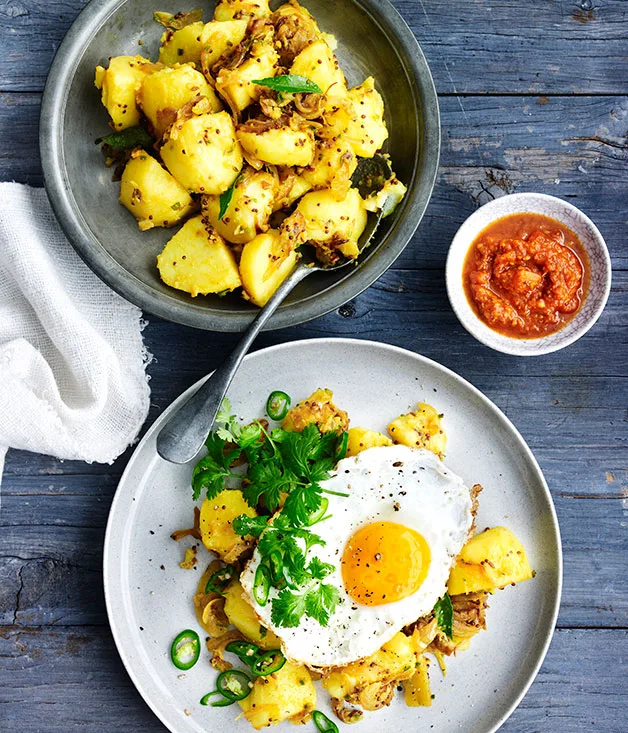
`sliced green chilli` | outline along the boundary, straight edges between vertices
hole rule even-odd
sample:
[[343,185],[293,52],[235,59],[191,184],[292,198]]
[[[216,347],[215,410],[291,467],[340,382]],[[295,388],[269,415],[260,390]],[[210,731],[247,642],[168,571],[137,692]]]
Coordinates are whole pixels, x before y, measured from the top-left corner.
[[326,497],[321,497],[319,507],[315,511],[310,514],[308,522],[308,526],[312,526],[322,520],[326,512],[328,507],[329,501]]
[[222,672],[217,679],[217,689],[224,697],[233,701],[242,700],[250,694],[252,688],[251,679],[247,674],[239,670],[232,669]]
[[273,391],[268,398],[266,407],[266,411],[268,415],[272,420],[277,421],[283,420],[287,414],[291,404],[291,399],[284,391]]
[[221,699],[219,699],[211,703],[212,708],[213,707],[223,707],[231,705],[235,703],[235,700],[222,696]]
[[339,733],[338,726],[332,721],[324,714],[316,709],[312,714],[313,721],[318,729],[321,733]]
[[264,652],[257,657],[251,667],[251,670],[254,675],[258,677],[269,675],[279,670],[284,666],[286,659],[282,652],[277,649]]
[[235,569],[233,565],[228,565],[211,574],[207,582],[205,588],[205,593],[215,592],[222,595],[229,584],[236,574]]
[[226,644],[225,651],[227,652],[235,654],[237,657],[250,666],[259,653],[259,647],[253,643],[242,640],[235,640]]
[[257,569],[255,574],[253,590],[253,594],[256,601],[260,606],[265,606],[268,600],[270,587],[270,573],[268,569],[265,565],[260,564]]
[[223,697],[219,690],[214,690],[204,695],[200,700],[200,704],[206,706],[210,704],[210,698],[216,695],[221,695],[219,696]]
[[348,432],[344,431],[339,438],[334,457],[336,461],[339,461],[346,457],[347,452],[348,448]]
[[178,634],[172,642],[170,653],[172,662],[178,669],[187,670],[194,666],[199,659],[201,646],[199,635],[194,631],[190,629],[186,629]]

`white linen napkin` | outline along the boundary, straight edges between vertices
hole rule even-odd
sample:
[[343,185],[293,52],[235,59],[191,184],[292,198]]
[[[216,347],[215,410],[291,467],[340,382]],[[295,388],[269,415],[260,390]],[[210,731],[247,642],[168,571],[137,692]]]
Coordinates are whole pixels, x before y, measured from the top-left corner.
[[93,462],[112,462],[136,437],[149,411],[149,389],[145,368],[149,359],[141,337],[143,325],[141,311],[113,292],[91,272],[74,251],[56,222],[44,190],[15,183],[0,183],[0,480],[7,449],[11,447],[71,459]]

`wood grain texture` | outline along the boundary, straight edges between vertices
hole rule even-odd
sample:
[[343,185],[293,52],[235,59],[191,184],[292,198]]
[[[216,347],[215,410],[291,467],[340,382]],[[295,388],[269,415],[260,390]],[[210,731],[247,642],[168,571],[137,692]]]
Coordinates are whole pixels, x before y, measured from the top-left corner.
[[[394,0],[394,4],[415,33],[431,65],[438,92],[459,94],[514,93],[550,94],[577,93],[581,94],[628,93],[628,53],[625,42],[626,6],[624,0],[606,0],[594,4],[591,0],[541,1],[522,5],[519,0],[461,0],[456,3],[421,0]],[[13,0],[0,4],[0,44],[4,51],[0,74],[0,91],[41,91],[54,53],[74,18],[86,4],[85,0]],[[167,8],[175,10],[179,4],[170,1]]]
[[[143,702],[127,677],[113,645],[108,629],[101,627],[85,627],[78,629],[61,627],[45,629],[12,629],[0,635],[0,656],[8,680],[0,689],[0,704],[6,733],[20,733],[43,730],[47,733],[66,733],[70,730],[92,733],[132,731],[155,733],[165,730]],[[506,733],[580,733],[584,730],[598,730],[607,733],[625,733],[625,723],[621,713],[625,708],[625,660],[628,653],[628,632],[624,630],[560,630],[555,635],[543,668],[524,700],[502,729]],[[211,722],[211,710],[193,709],[192,714]],[[565,666],[564,659],[578,649],[578,665]]]

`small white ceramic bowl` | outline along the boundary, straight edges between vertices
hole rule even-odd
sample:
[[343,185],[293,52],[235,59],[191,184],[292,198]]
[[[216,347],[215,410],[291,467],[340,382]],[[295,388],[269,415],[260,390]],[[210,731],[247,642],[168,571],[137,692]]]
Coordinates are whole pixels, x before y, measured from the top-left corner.
[[[535,193],[519,193],[504,196],[487,203],[471,215],[459,228],[450,247],[446,264],[446,286],[451,305],[461,323],[471,335],[487,346],[500,352],[521,356],[533,356],[545,354],[564,348],[584,335],[598,319],[608,299],[611,283],[611,261],[604,239],[595,225],[586,215],[574,206],[554,196]],[[462,275],[465,258],[474,239],[489,225],[496,220],[508,215],[522,212],[530,212],[554,218],[568,227],[578,236],[588,255],[590,266],[589,290],[578,314],[556,333],[534,339],[519,339],[500,334],[490,328],[475,314],[464,292]]]

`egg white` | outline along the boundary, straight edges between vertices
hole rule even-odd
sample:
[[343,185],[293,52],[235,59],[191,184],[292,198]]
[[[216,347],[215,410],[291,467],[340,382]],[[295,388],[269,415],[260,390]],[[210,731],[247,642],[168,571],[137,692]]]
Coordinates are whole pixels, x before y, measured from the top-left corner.
[[[452,564],[466,540],[472,523],[470,492],[461,478],[449,470],[432,452],[398,445],[372,448],[339,462],[334,473],[322,486],[333,491],[350,494],[348,498],[328,494],[330,517],[311,529],[325,540],[325,546],[314,546],[308,555],[334,565],[336,569],[324,582],[337,586],[341,600],[325,628],[311,618],[303,618],[299,626],[294,628],[277,627],[271,621],[271,601],[279,591],[272,589],[266,606],[257,605],[252,594],[254,575],[260,560],[257,550],[241,574],[241,583],[262,623],[281,639],[283,652],[289,659],[315,667],[344,665],[373,653],[405,626],[429,612],[444,593]],[[430,548],[431,560],[426,579],[415,593],[399,601],[377,606],[368,606],[357,603],[346,593],[341,572],[341,558],[348,540],[362,526],[379,520],[402,524],[422,534]]]

